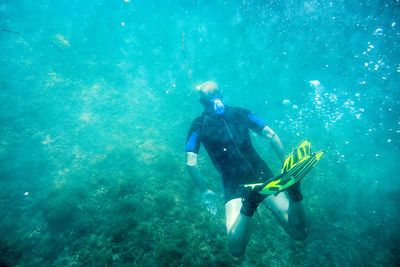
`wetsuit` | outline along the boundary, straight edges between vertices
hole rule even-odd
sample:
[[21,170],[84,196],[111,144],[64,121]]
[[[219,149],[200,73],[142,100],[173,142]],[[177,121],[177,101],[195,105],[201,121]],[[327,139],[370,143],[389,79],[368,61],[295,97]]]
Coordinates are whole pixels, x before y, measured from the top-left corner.
[[225,112],[221,114],[217,114],[213,109],[209,107],[205,109],[201,116],[195,119],[192,123],[188,134],[186,146],[186,152],[192,152],[198,154],[201,142],[203,144],[209,155],[213,163],[222,176],[225,203],[233,199],[243,197],[242,189],[241,185],[248,183],[258,183],[274,175],[268,166],[257,153],[252,144],[248,129],[251,129],[260,135],[266,124],[248,110],[236,107],[225,106]]

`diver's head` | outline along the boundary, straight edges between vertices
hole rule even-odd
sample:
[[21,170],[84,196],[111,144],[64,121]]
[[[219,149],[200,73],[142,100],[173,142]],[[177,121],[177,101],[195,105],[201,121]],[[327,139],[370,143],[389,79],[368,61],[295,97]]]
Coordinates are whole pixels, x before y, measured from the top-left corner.
[[215,113],[220,114],[224,113],[225,109],[221,99],[222,99],[222,95],[221,91],[216,83],[212,81],[207,81],[199,86],[198,88],[200,97],[200,102],[203,106],[207,107],[212,106],[213,110],[214,109]]

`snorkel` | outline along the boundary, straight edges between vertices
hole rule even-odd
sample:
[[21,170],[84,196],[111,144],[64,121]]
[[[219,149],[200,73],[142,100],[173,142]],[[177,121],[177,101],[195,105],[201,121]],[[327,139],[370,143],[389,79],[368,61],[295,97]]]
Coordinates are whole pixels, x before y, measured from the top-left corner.
[[214,98],[211,100],[210,101],[213,106],[213,109],[217,115],[221,114],[225,112],[225,107],[221,99],[222,98]]
[[222,95],[221,91],[216,83],[212,81],[208,81],[199,86],[197,86],[198,91],[199,91],[200,98],[199,100],[202,105],[207,108],[209,107],[218,115],[223,114],[225,111],[225,107],[222,100]]

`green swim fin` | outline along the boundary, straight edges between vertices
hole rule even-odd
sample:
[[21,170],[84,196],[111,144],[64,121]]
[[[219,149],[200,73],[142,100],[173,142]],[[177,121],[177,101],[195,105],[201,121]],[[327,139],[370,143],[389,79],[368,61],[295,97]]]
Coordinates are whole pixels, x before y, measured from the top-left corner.
[[271,194],[275,194],[286,189],[302,179],[313,167],[319,160],[322,155],[323,155],[324,151],[321,151],[317,153],[311,153],[311,146],[310,142],[306,139],[286,157],[280,175],[276,177],[267,180],[266,182],[257,184],[248,184],[243,186],[247,187],[251,187],[259,193],[267,195]]

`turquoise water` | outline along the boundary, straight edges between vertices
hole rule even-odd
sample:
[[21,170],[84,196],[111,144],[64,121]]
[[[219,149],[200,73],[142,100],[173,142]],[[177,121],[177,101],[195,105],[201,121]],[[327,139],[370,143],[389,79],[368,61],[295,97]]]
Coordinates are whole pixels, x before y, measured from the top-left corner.
[[[233,266],[397,266],[400,262],[400,189],[399,173],[400,121],[400,3],[396,1],[222,1],[203,0],[149,1],[138,0],[82,1],[7,1],[0,2],[0,46],[3,55],[0,59],[0,189],[0,262],[2,266]],[[214,79],[222,89],[226,103],[250,109],[265,120],[283,141],[287,153],[304,138],[309,138],[315,150],[326,149],[326,154],[302,183],[310,234],[305,242],[292,241],[266,209],[260,209],[254,217],[254,230],[244,258],[235,262],[227,250],[222,193],[219,177],[203,148],[200,152],[199,164],[208,185],[219,195],[217,217],[210,216],[201,204],[200,196],[184,167],[184,146],[190,122],[203,111],[189,77],[182,49],[183,32],[185,51],[195,84]],[[254,145],[276,174],[281,164],[265,140],[254,136]]]

